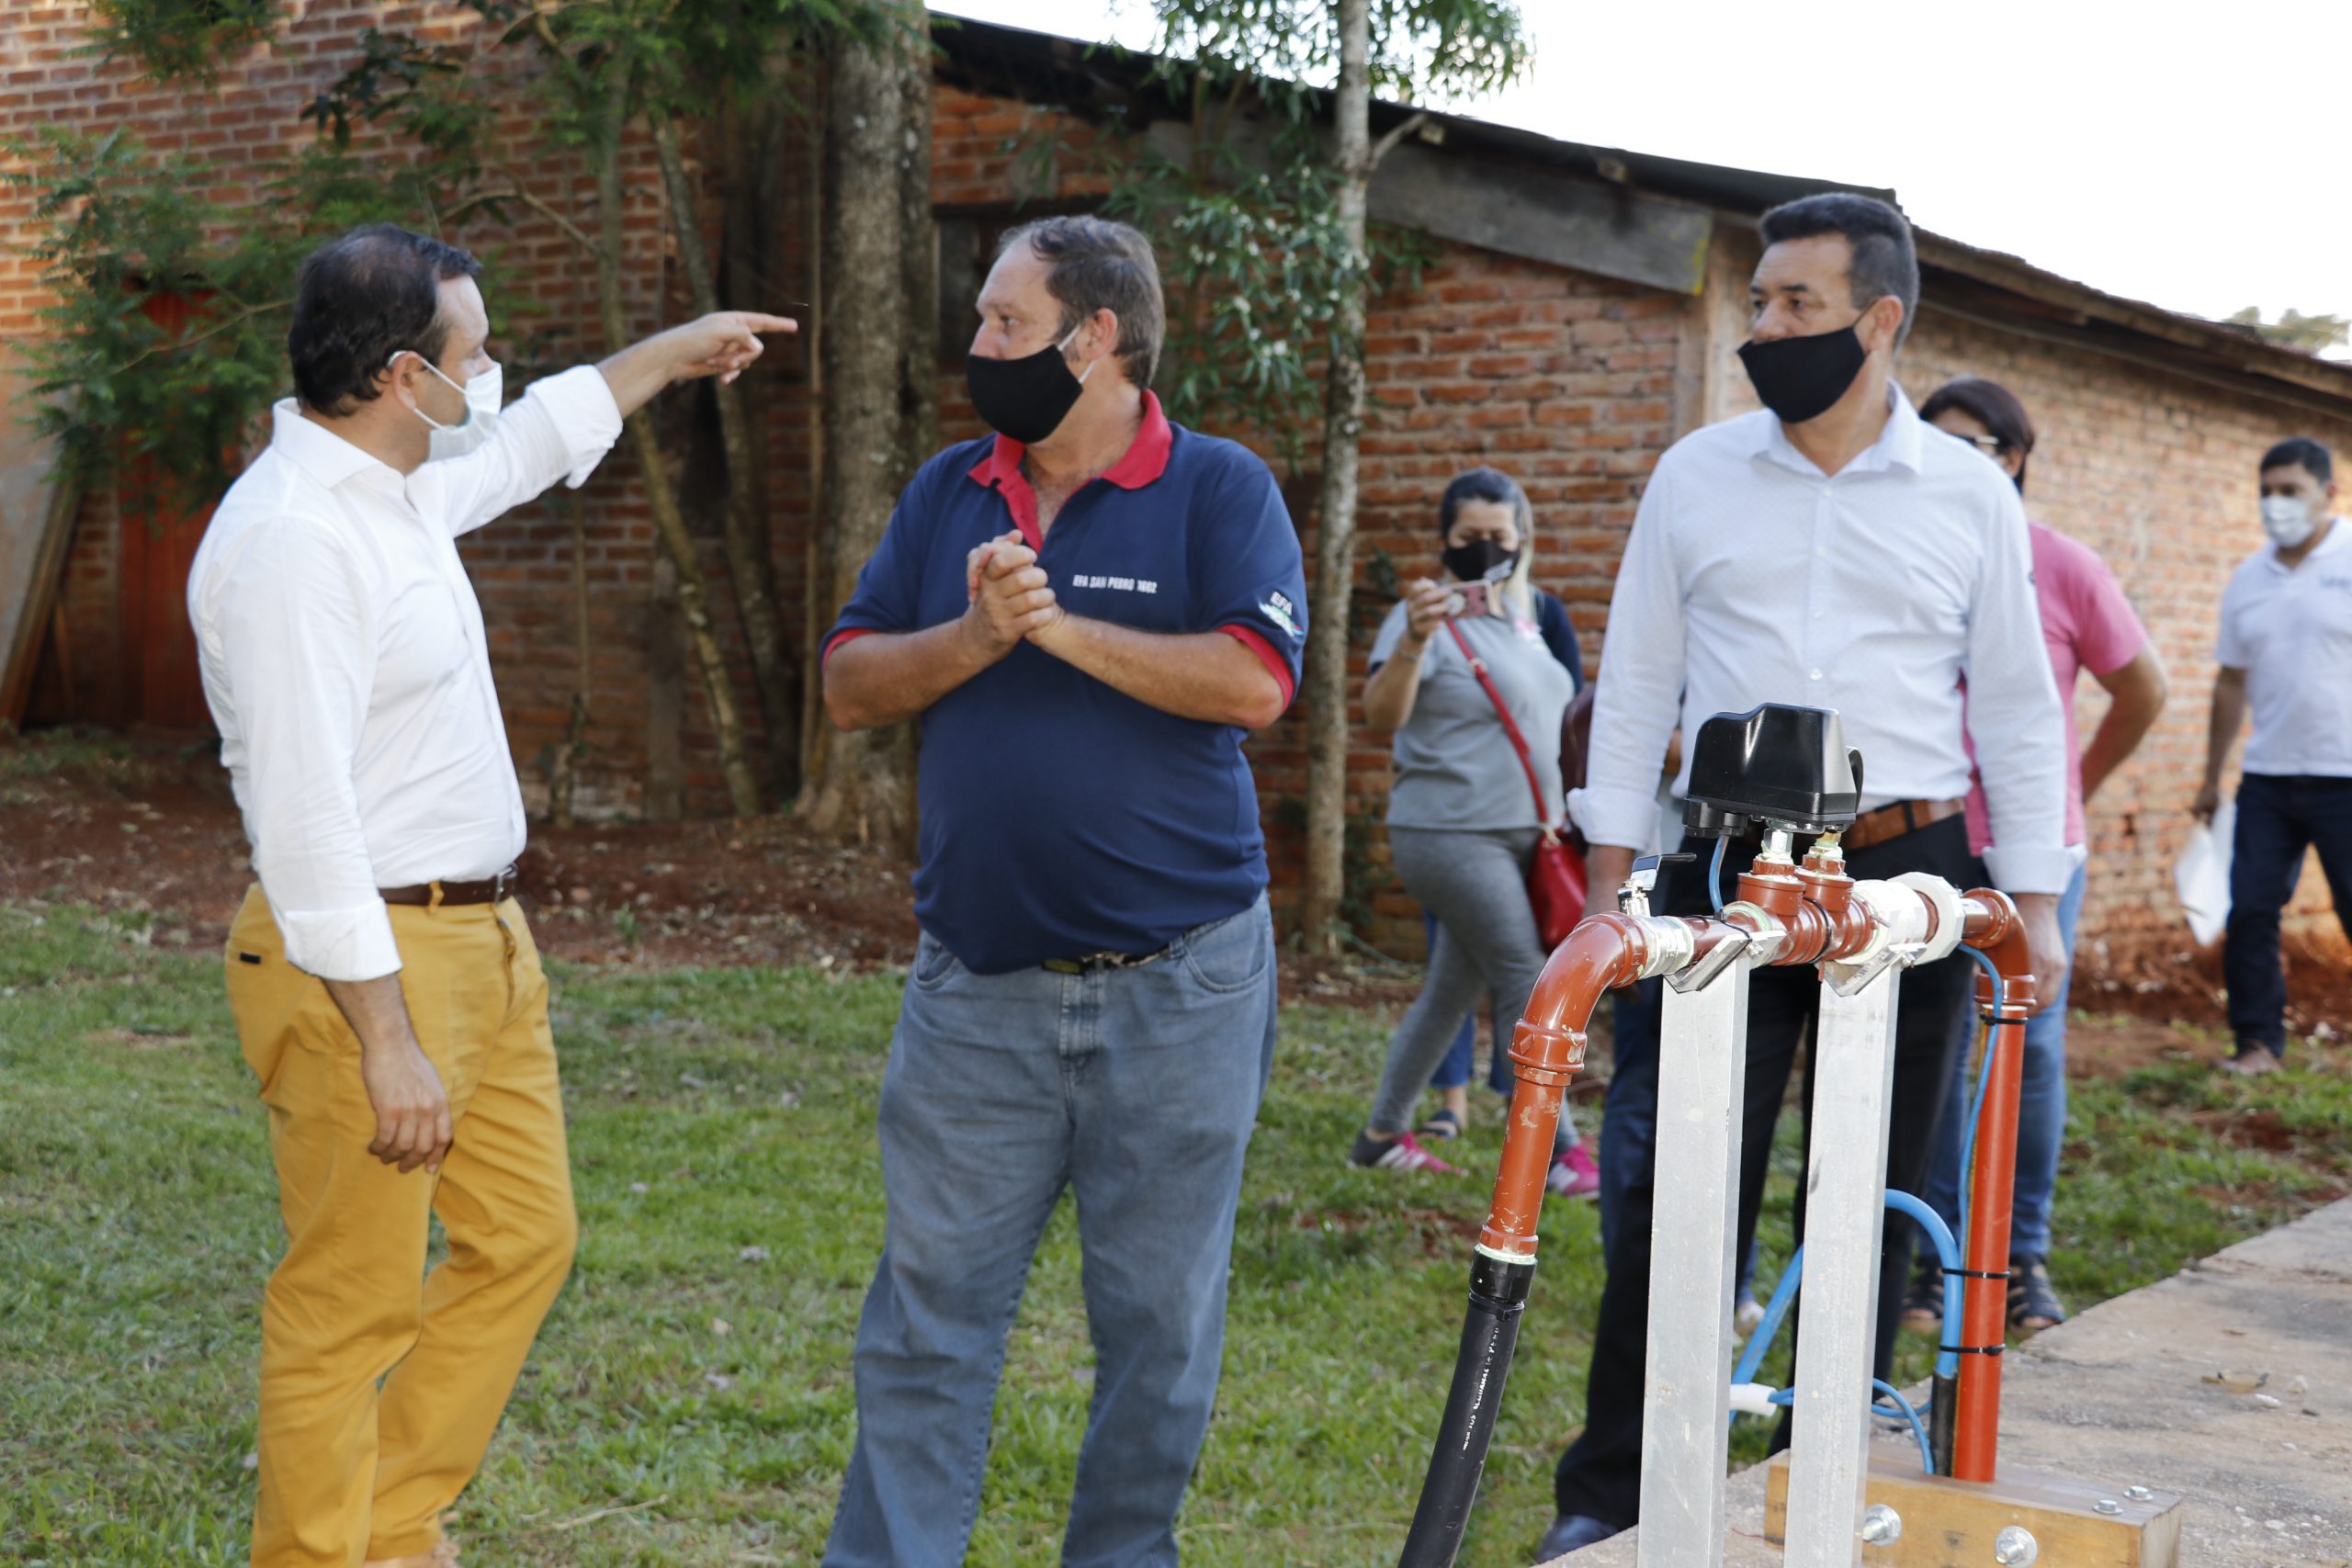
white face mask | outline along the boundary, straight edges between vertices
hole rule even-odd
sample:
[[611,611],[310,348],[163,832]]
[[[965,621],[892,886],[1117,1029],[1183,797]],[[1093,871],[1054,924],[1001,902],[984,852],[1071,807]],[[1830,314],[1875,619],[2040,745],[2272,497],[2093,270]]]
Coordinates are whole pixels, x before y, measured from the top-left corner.
[[503,367],[495,363],[460,386],[420,354],[417,358],[435,376],[462,393],[469,410],[465,420],[455,425],[443,425],[419,409],[413,411],[432,431],[427,462],[460,457],[477,450],[489,440],[503,406]]
[[2262,525],[2268,536],[2279,547],[2291,549],[2304,543],[2315,530],[2316,522],[2305,499],[2290,496],[2265,496],[2260,502]]

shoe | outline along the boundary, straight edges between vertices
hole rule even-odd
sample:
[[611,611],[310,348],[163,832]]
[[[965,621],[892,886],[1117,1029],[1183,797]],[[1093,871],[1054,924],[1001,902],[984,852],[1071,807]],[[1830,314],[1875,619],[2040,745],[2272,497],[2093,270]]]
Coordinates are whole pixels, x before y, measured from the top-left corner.
[[1541,1564],[1622,1533],[1621,1528],[1589,1516],[1564,1514],[1557,1517],[1536,1548],[1536,1562]]
[[1416,1130],[1416,1136],[1426,1141],[1450,1141],[1458,1137],[1462,1131],[1462,1122],[1451,1109],[1442,1109],[1428,1119]]
[[1756,1331],[1765,1318],[1765,1308],[1755,1297],[1751,1288],[1743,1285],[1737,1293],[1734,1307],[1733,1321],[1736,1337],[1745,1338]]
[[1366,1132],[1360,1132],[1349,1156],[1351,1164],[1359,1168],[1412,1171],[1430,1171],[1449,1175],[1461,1174],[1459,1169],[1441,1160],[1423,1147],[1413,1133],[1404,1133],[1392,1139],[1375,1139]]
[[1555,1156],[1546,1178],[1546,1190],[1556,1195],[1572,1199],[1596,1198],[1600,1189],[1600,1174],[1596,1165],[1582,1145],[1578,1144]]
[[2241,1043],[2235,1055],[2218,1064],[2222,1071],[2240,1076],[2254,1076],[2279,1070],[2284,1066],[2281,1055],[2264,1045]]
[[2007,1292],[2007,1318],[2010,1325],[2026,1333],[2034,1333],[2064,1322],[2067,1314],[2051,1282],[2043,1258],[2019,1257],[2012,1259]]
[[1922,1255],[1903,1301],[1899,1321],[1903,1328],[1932,1335],[1939,1332],[1942,1325],[1944,1303],[1943,1278],[1940,1266],[1932,1249]]

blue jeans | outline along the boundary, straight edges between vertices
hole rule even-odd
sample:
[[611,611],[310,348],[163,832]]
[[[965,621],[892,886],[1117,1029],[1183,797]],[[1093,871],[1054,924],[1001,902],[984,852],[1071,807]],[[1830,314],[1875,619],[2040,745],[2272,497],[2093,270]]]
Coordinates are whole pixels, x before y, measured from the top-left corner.
[[2284,1055],[2286,986],[2279,949],[2280,915],[2294,893],[2308,849],[2316,847],[2340,922],[2352,936],[2352,778],[2245,773],[2240,782],[2231,872],[2231,905],[2222,955],[2230,1026],[2241,1050],[2257,1045]]
[[1143,966],[1066,975],[1037,969],[975,976],[927,933],[921,939],[881,1089],[878,1124],[888,1208],[883,1251],[860,1321],[854,1359],[858,1434],[823,1562],[832,1568],[951,1568],[963,1561],[978,1503],[1005,1345],[1040,1237],[1066,1187],[1075,1197],[1095,1380],[1061,1561],[1071,1568],[1173,1568],[1179,1557],[1171,1526],[1204,1437],[1219,1376],[1229,1258],[1244,1156],[1270,1070],[1275,1032],[1276,981],[1271,919],[1263,897],[1249,910],[1187,932],[1164,957]]
[[[2086,885],[2086,867],[2077,867],[2056,911],[2062,940],[2070,961],[2068,978],[2025,1026],[2017,1131],[2010,1255],[2047,1258],[2051,1243],[2051,1214],[2066,1119],[2065,1043],[2066,1011],[2072,975],[2071,962]],[[1958,1226],[1962,1156],[1968,1112],[1970,1077],[1981,1055],[1982,1030],[1980,1024],[1971,1032],[1966,1047],[1955,1055],[1952,1079],[1939,1128],[1937,1151],[1923,1200],[1950,1224]]]

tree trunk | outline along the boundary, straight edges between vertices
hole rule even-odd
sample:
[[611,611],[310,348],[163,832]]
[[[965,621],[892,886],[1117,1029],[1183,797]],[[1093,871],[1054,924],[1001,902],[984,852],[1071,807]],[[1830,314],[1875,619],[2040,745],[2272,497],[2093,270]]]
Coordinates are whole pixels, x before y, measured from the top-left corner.
[[902,125],[899,173],[901,281],[907,333],[902,349],[901,398],[904,413],[902,475],[909,478],[937,449],[939,437],[938,344],[940,337],[938,233],[932,202],[933,127],[932,81],[927,60],[917,44],[900,77]]
[[[755,816],[762,810],[758,781],[751,765],[729,675],[709,612],[707,582],[678,502],[649,412],[642,408],[627,419],[658,532],[677,574],[677,601],[704,686],[732,809],[739,816]],[[615,68],[596,151],[600,227],[597,263],[602,321],[609,352],[618,352],[629,343],[620,280],[624,239],[619,154],[628,86],[626,73]]]
[[[727,470],[724,535],[729,577],[746,642],[773,773],[797,772],[798,716],[793,705],[792,673],[775,571],[768,515],[761,483],[765,466],[760,462],[743,385],[712,381]],[[695,312],[707,315],[721,309],[715,274],[702,231],[700,193],[686,171],[675,120],[657,112],[650,116],[654,142],[673,210],[673,228]]]
[[1369,0],[1340,0],[1340,73],[1335,102],[1335,167],[1340,177],[1337,198],[1341,241],[1351,277],[1343,288],[1332,326],[1317,551],[1306,666],[1307,716],[1306,845],[1299,925],[1307,952],[1329,954],[1339,946],[1345,844],[1347,764],[1350,747],[1348,696],[1351,606],[1356,541],[1359,449],[1364,399],[1363,342],[1365,321],[1365,215],[1371,167],[1369,128]]
[[572,603],[575,639],[576,681],[566,734],[555,750],[549,774],[549,815],[552,827],[567,829],[576,823],[575,800],[579,763],[584,752],[591,713],[592,666],[584,513],[576,498],[560,488],[549,494],[554,509],[569,522],[572,543]]
[[[896,171],[907,151],[906,73],[913,57],[903,45],[876,50],[846,41],[831,56],[826,115],[826,186],[831,206],[824,226],[823,370],[826,476],[822,512],[829,577],[822,610],[826,625],[851,595],[858,570],[879,543],[908,471],[905,368],[910,329],[902,178],[876,178],[876,171]],[[804,814],[819,832],[911,844],[915,819],[910,727],[834,735],[803,792]]]

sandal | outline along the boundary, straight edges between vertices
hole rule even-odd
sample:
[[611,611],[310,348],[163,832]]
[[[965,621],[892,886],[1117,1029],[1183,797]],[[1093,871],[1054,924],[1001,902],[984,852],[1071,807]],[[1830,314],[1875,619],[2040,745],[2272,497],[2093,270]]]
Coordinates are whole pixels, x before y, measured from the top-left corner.
[[1451,1109],[1441,1109],[1415,1129],[1416,1135],[1424,1141],[1432,1140],[1447,1141],[1456,1139],[1462,1132],[1462,1122]]
[[2021,1257],[2012,1259],[2007,1293],[2007,1320],[2011,1327],[2030,1335],[2065,1322],[2067,1314],[2050,1280],[2043,1258]]

